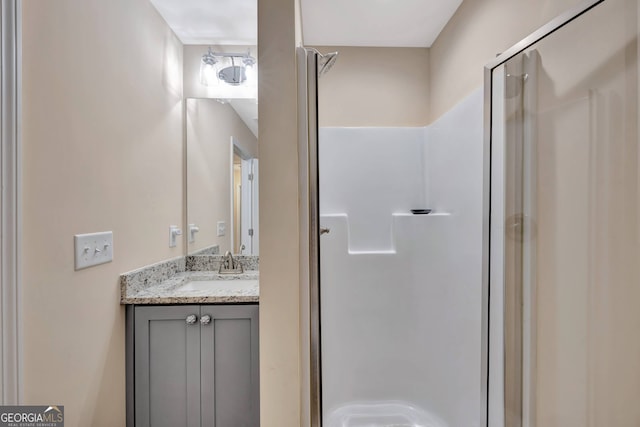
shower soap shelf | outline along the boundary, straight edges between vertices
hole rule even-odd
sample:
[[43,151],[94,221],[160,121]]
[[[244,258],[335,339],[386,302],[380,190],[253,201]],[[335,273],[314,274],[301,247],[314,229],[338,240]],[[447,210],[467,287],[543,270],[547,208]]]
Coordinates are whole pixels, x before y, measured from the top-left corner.
[[436,211],[431,210],[430,213],[426,214],[415,214],[411,212],[403,213],[393,213],[392,216],[397,217],[427,217],[446,216],[450,216],[451,214],[450,212]]

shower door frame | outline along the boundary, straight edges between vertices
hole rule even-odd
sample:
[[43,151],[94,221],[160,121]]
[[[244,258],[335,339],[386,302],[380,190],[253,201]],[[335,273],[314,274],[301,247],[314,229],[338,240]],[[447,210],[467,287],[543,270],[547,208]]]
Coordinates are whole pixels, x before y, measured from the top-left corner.
[[298,88],[298,121],[299,217],[300,295],[301,386],[303,390],[307,389],[308,393],[301,393],[301,427],[322,427],[321,347],[320,300],[320,245],[319,200],[318,126],[318,51],[299,46],[296,53]]
[[21,131],[22,113],[22,0],[4,0],[0,7],[0,83],[1,87],[0,114],[1,127],[0,138],[0,184],[2,188],[0,199],[0,295],[0,404],[13,405],[22,403],[24,374],[23,363],[24,356],[23,345],[21,256],[22,234],[22,135]]
[[[585,0],[585,1],[557,17],[498,56],[484,67],[484,104],[483,183],[483,272],[482,299],[483,303],[482,318],[482,379],[487,388],[483,390],[482,420],[485,426],[492,427],[496,424],[506,427],[535,427],[526,416],[530,414],[535,401],[535,385],[531,375],[523,375],[525,369],[535,369],[526,365],[521,353],[513,368],[510,378],[517,378],[516,384],[496,384],[500,378],[507,381],[504,362],[509,357],[513,358],[517,356],[509,353],[504,341],[500,342],[503,354],[496,360],[489,341],[491,330],[499,328],[504,331],[506,320],[505,312],[509,311],[516,317],[522,319],[524,309],[522,304],[514,304],[514,307],[506,307],[505,284],[503,280],[504,258],[490,254],[504,254],[502,244],[504,238],[505,226],[500,224],[492,230],[492,210],[493,206],[492,175],[494,168],[492,164],[493,104],[493,72],[513,58],[523,53],[540,41],[578,18],[606,0]],[[505,303],[502,308],[503,325],[491,325],[491,318],[490,296],[492,292],[500,292]],[[511,410],[511,417],[515,416],[518,421],[517,425],[506,425],[507,406],[504,400],[504,389],[509,386],[516,394],[520,404],[516,411]],[[502,406],[501,419],[493,422],[490,410],[493,395],[496,391],[496,386],[502,392],[494,398],[502,397],[503,401],[498,403]],[[503,371],[499,378],[492,378],[490,366],[496,364],[495,360],[501,361]],[[523,381],[526,376],[529,381]],[[496,167],[503,168],[504,164]]]

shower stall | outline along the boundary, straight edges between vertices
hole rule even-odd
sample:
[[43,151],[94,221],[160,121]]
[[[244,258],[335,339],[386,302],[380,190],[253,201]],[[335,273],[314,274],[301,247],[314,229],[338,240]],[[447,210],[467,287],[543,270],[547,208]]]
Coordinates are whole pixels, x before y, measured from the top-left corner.
[[304,108],[300,123],[301,235],[302,293],[308,311],[303,312],[304,373],[308,381],[308,405],[312,427],[566,427],[632,427],[640,425],[640,259],[640,183],[638,45],[639,2],[635,0],[590,0],[561,16],[495,59],[485,70],[485,84],[428,127],[407,128],[331,128],[318,126],[318,71],[337,57],[299,48],[299,91]]
[[[482,209],[481,198],[482,146],[468,143],[482,139],[482,98],[478,92],[431,126],[415,128],[319,128],[319,148],[320,226],[325,233],[320,237],[320,278],[323,408],[326,426],[404,425],[443,427],[450,425],[479,426],[480,403],[481,311],[481,257]],[[469,127],[454,126],[460,121],[467,123]],[[460,402],[465,402],[466,412],[459,409]],[[412,210],[432,211],[415,215]]]
[[301,91],[308,94],[308,129],[302,129],[301,139],[313,142],[300,145],[301,163],[308,168],[303,183],[309,186],[310,215],[300,219],[308,228],[309,254],[310,301],[310,331],[322,332],[311,338],[312,411],[316,411],[316,425],[343,427],[386,426],[480,426],[483,407],[482,329],[482,179],[482,90],[477,90],[434,123],[423,127],[317,127],[317,88],[320,66],[326,61],[315,52],[300,50],[300,61],[308,61],[307,84],[301,83]]

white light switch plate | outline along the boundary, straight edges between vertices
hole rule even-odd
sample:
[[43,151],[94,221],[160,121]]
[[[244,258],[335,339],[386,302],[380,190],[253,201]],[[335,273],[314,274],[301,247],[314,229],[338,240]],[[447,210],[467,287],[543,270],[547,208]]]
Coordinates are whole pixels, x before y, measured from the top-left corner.
[[104,232],[74,235],[75,253],[75,270],[78,270],[97,265],[113,261],[113,233],[110,231]]
[[224,221],[220,221],[218,222],[217,223],[217,236],[224,236],[226,233],[226,224]]

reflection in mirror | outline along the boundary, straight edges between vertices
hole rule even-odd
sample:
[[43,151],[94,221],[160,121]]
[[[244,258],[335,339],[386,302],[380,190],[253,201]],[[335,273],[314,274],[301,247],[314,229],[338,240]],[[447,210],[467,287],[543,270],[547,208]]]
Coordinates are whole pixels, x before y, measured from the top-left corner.
[[[188,254],[193,255],[232,252],[236,254],[258,255],[258,186],[257,173],[258,143],[256,135],[249,126],[256,128],[250,121],[255,119],[245,112],[255,109],[255,99],[235,99],[229,102],[202,98],[188,98],[186,102],[187,188]],[[235,164],[238,164],[237,177]]]
[[234,253],[244,255],[258,255],[258,159],[244,152],[236,139],[232,137],[233,151],[232,163],[233,167],[232,200],[233,211],[232,216],[232,247]]

